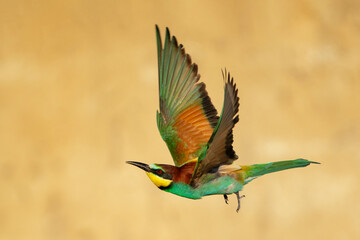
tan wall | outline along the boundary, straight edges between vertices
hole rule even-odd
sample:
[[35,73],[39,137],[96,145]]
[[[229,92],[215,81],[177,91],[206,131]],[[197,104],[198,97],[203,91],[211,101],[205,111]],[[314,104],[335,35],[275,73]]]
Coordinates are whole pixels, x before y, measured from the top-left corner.
[[[360,239],[360,233],[360,169],[360,1],[313,0],[295,1],[126,1],[2,1],[0,13],[0,239],[146,239],[277,239]],[[199,70],[215,105],[219,109],[222,105],[222,91],[221,68],[225,67],[231,71],[239,87],[240,101],[240,121],[235,130],[235,147],[242,165],[303,157],[323,164],[262,177],[246,186],[239,215],[235,213],[236,204],[235,197],[230,195],[230,207],[225,204],[222,196],[214,196],[195,201],[158,191],[140,170],[125,164],[126,160],[163,163],[171,163],[171,157],[156,128],[155,112],[158,107],[156,47],[154,26],[157,22],[164,34],[165,25],[169,27],[199,66]]]

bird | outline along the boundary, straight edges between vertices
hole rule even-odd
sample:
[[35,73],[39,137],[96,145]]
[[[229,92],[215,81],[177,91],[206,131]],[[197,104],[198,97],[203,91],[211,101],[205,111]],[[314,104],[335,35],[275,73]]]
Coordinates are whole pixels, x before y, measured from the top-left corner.
[[159,27],[155,24],[158,63],[159,109],[156,115],[157,127],[171,154],[175,165],[153,163],[149,164],[133,161],[125,162],[143,170],[154,184],[161,190],[183,197],[191,199],[200,199],[205,196],[212,195],[223,195],[226,204],[228,204],[228,195],[235,194],[237,198],[237,213],[240,208],[240,199],[246,196],[239,194],[244,185],[261,176],[270,173],[319,163],[301,158],[297,159],[250,165],[239,165],[235,162],[238,158],[233,147],[233,128],[239,120],[239,102],[238,91],[234,79],[226,69],[222,73],[224,84],[224,100],[220,117],[205,89],[205,83],[199,81],[198,66],[192,62],[190,55],[186,53],[182,44],[178,44],[176,37],[170,35],[169,27],[166,30],[164,44],[162,44]]

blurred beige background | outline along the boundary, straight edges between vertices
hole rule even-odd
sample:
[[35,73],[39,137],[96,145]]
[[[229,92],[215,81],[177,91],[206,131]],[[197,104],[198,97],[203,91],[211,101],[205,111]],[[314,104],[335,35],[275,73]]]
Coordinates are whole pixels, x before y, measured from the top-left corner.
[[[360,2],[356,0],[336,1],[187,1],[1,1],[0,20],[0,239],[227,239],[360,239],[360,106]],[[199,70],[216,107],[220,110],[223,96],[221,70],[225,66],[237,80],[240,97],[240,121],[235,130],[235,148],[243,165],[304,157],[323,164],[264,176],[246,186],[240,212],[236,214],[236,199],[230,195],[230,206],[225,204],[222,196],[213,196],[194,201],[159,191],[140,170],[125,164],[126,160],[163,163],[172,163],[171,157],[157,130],[154,114],[158,106],[155,24],[159,24],[163,35],[167,25],[199,66]]]

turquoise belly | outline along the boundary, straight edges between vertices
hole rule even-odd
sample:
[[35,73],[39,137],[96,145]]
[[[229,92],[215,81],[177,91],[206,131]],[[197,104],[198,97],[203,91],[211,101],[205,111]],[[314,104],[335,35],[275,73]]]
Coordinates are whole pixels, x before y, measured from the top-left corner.
[[192,199],[200,199],[202,196],[220,194],[229,194],[237,192],[242,190],[243,185],[234,179],[229,176],[224,176],[212,180],[203,184],[196,188],[191,187],[191,186],[181,182],[176,183],[172,183],[170,187],[162,190],[181,196]]

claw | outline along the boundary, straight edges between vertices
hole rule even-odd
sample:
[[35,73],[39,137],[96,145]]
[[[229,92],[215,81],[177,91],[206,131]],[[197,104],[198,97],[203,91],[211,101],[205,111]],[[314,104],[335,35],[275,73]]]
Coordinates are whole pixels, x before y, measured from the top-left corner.
[[245,195],[239,196],[239,192],[234,193],[236,194],[238,203],[238,208],[237,206],[236,212],[238,212],[240,208],[240,199],[244,197],[245,197]]
[[228,196],[225,194],[223,194],[224,198],[226,204],[228,204]]

